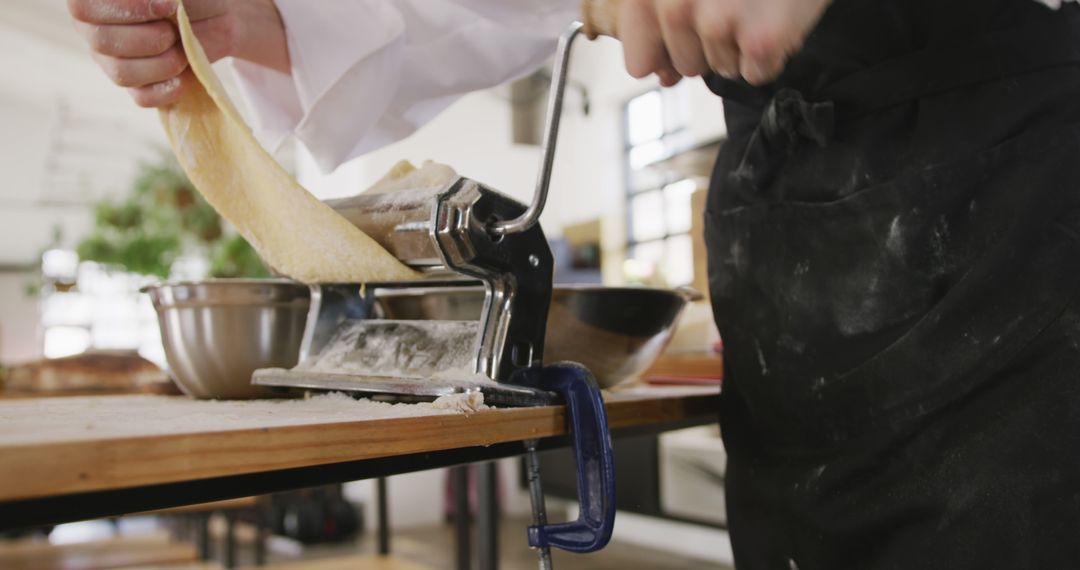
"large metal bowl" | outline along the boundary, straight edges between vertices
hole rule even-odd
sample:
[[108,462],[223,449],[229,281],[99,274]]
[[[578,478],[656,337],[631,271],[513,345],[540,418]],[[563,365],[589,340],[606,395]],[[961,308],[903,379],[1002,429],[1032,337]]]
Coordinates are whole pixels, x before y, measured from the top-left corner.
[[264,397],[273,395],[268,389],[250,384],[252,373],[259,368],[275,367],[290,368],[296,364],[310,302],[310,290],[306,285],[284,280],[224,280],[164,283],[146,287],[157,313],[166,356],[172,376],[183,391],[196,398],[238,399]]
[[[602,387],[609,388],[637,378],[655,361],[670,340],[679,316],[686,304],[697,293],[652,288],[575,285],[555,287],[549,313],[544,352],[544,362],[576,361],[590,369]],[[478,287],[441,288],[433,287],[419,290],[381,290],[377,292],[378,305],[386,318],[401,319],[474,320],[479,319],[484,297],[483,290]]]

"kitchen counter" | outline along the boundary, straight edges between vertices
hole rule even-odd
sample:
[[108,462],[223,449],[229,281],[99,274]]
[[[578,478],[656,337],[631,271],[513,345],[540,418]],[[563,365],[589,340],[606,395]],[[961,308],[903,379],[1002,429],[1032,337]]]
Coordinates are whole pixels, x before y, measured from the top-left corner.
[[[91,518],[266,493],[292,488],[384,476],[523,454],[522,440],[540,439],[541,450],[567,446],[563,406],[480,410],[469,414],[420,406],[396,406],[329,396],[303,401],[214,402],[164,396],[103,396],[0,401],[0,529]],[[614,437],[664,431],[716,422],[717,388],[642,388],[606,396],[609,423]]]

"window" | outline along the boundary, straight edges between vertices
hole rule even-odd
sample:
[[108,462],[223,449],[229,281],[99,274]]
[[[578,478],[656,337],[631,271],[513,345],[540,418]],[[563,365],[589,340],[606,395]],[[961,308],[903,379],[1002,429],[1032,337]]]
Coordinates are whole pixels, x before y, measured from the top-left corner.
[[627,188],[628,242],[628,259],[624,272],[629,281],[654,285],[678,286],[692,283],[694,276],[693,249],[690,232],[692,223],[691,196],[697,188],[697,181],[671,170],[657,166],[689,146],[688,117],[689,105],[685,84],[673,88],[651,91],[631,99],[625,107],[625,161]]
[[44,357],[55,358],[77,354],[90,349],[131,350],[160,365],[165,363],[156,317],[148,297],[139,293],[139,288],[156,280],[148,277],[109,270],[95,263],[79,261],[76,252],[63,250],[48,250],[42,257],[42,271],[44,282],[41,300]]

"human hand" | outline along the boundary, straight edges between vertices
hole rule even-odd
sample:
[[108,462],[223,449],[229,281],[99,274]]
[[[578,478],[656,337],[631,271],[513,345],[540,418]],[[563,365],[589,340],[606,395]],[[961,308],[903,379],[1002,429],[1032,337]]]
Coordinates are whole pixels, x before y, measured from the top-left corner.
[[799,49],[832,0],[584,0],[585,18],[599,23],[598,32],[617,37],[624,45],[625,64],[630,74],[640,78],[656,73],[664,86],[675,85],[683,76],[696,76],[713,71],[726,78],[742,77],[751,84],[760,85],[775,79],[783,70],[789,57]]
[[[137,104],[144,107],[164,106],[176,101],[189,83],[194,80],[173,21],[180,0],[68,0],[69,10],[90,46],[94,58],[113,82],[127,89]],[[185,0],[184,5],[195,32],[211,62],[226,56],[235,56],[286,72],[291,69],[283,23],[272,0]]]

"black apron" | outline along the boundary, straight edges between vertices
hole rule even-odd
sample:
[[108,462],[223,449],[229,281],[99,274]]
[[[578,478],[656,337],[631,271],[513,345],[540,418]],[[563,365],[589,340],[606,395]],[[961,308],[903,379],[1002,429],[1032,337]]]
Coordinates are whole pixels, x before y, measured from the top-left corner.
[[1070,4],[1055,12],[1028,0],[837,0],[778,82],[766,90],[708,77],[709,87],[724,97],[729,136],[715,167],[706,220],[711,296],[726,351],[721,423],[729,458],[726,483],[729,525],[738,569],[1080,569],[1080,306],[1073,302],[1080,290],[1080,7]]

